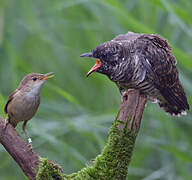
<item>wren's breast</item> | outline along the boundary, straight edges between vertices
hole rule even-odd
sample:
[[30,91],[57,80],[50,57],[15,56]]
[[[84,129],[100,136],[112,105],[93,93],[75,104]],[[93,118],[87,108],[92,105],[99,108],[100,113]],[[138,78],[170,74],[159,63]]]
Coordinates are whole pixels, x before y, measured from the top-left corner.
[[39,105],[40,101],[40,96],[31,96],[28,94],[20,94],[19,98],[13,98],[13,99],[10,103],[8,107],[8,114],[10,114],[12,119],[15,119],[15,121],[26,121],[31,119],[35,114]]

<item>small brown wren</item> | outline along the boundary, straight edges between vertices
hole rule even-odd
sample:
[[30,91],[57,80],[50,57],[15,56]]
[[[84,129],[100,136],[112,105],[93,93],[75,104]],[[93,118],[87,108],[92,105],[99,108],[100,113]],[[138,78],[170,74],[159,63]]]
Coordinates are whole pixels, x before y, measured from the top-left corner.
[[26,75],[20,83],[17,89],[10,95],[6,104],[4,108],[4,114],[8,114],[8,118],[5,120],[5,124],[9,123],[15,128],[20,121],[24,121],[22,128],[24,133],[28,140],[28,143],[32,143],[31,139],[25,130],[27,122],[34,116],[39,106],[40,102],[40,95],[41,89],[46,80],[52,77],[53,77],[52,72],[46,74],[32,73]]

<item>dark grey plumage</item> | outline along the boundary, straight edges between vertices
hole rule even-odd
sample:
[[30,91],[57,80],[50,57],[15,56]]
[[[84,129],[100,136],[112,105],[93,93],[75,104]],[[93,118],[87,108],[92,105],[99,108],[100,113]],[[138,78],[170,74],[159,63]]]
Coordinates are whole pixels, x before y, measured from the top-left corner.
[[104,43],[96,47],[92,52],[81,55],[83,57],[90,57],[99,59],[99,63],[94,66],[91,70],[88,75],[95,71],[107,75],[109,79],[116,83],[122,93],[128,89],[132,88],[135,89],[139,89],[149,100],[158,102],[159,104],[164,110],[172,115],[177,115],[184,114],[185,110],[189,110],[189,105],[184,91],[179,80],[178,73],[176,66],[176,60],[172,53],[171,47],[170,47],[165,39],[163,39],[157,35],[149,34],[139,34],[130,32],[124,35],[120,35],[116,37],[112,40]]

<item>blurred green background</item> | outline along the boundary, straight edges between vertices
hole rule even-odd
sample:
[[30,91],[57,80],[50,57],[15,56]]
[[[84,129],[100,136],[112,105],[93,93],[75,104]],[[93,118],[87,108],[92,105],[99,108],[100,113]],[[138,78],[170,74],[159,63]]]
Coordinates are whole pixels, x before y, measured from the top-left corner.
[[[33,140],[33,149],[43,157],[47,157],[60,164],[66,173],[71,173],[91,164],[90,160],[96,157],[101,151],[107,141],[108,131],[118,111],[120,99],[118,88],[104,76],[94,72],[89,78],[84,77],[95,61],[79,58],[80,54],[89,51],[102,42],[110,40],[115,36],[129,31],[159,34],[168,40],[172,47],[178,62],[177,66],[180,73],[180,78],[187,94],[192,109],[192,100],[192,5],[192,1],[187,0],[71,0],[6,0],[0,2],[0,102],[1,114],[3,114],[3,107],[9,94],[16,88],[22,77],[31,72],[46,73],[52,71],[56,73],[55,78],[49,81],[43,86],[41,104],[37,114],[28,124],[27,129]],[[129,169],[128,179],[135,180],[192,180],[192,112],[180,118],[169,118],[157,105],[148,103],[143,116],[142,125],[137,140],[133,157]],[[0,180],[19,180],[26,179],[21,170],[4,149],[0,145]],[[16,128],[22,136],[21,125]]]

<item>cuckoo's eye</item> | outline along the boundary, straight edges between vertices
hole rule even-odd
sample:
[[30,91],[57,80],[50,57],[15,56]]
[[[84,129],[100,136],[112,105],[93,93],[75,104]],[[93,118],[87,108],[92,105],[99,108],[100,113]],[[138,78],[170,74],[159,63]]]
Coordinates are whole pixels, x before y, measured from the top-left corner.
[[35,81],[38,79],[35,77],[33,77],[32,80]]

